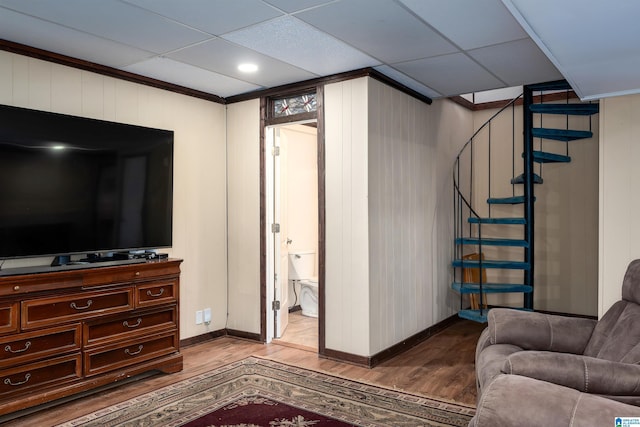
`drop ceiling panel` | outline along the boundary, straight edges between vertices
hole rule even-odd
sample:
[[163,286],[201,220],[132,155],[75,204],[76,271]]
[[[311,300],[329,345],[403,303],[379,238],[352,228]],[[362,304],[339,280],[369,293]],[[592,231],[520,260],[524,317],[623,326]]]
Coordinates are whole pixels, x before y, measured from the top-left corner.
[[187,25],[214,35],[218,35],[245,27],[270,19],[281,16],[281,12],[259,0],[230,1],[226,0],[191,0],[187,1],[165,0],[123,0],[128,3],[136,5]]
[[152,57],[153,53],[94,36],[65,27],[5,9],[0,8],[0,38],[35,47],[71,57],[78,58],[116,68]]
[[227,34],[221,37],[227,40],[296,66],[318,75],[330,75],[345,71],[379,65],[380,62],[291,16],[285,16],[242,30]]
[[499,0],[449,0],[445,1],[439,0],[400,0],[424,20],[462,49],[466,50],[526,38],[527,34]]
[[[640,12],[640,2],[632,1],[565,0],[559,3],[551,0],[536,0],[535,2],[523,0],[501,0],[544,53],[564,75],[582,99],[592,99],[619,94],[640,92],[640,73],[630,71],[625,68],[640,64],[640,50],[637,45],[640,38],[640,27],[637,22]],[[548,10],[554,10],[554,14],[549,14]],[[558,11],[558,4],[562,9]]]
[[429,87],[422,84],[404,74],[397,70],[389,66],[385,65],[375,67],[375,69],[393,80],[411,89],[428,97],[433,98],[438,98],[442,96],[442,95]]
[[[309,72],[246,48],[234,44],[221,39],[215,39],[177,51],[167,56],[172,59],[180,61],[231,77],[246,81],[260,86],[269,87],[310,79],[318,76]],[[237,68],[238,64],[247,62],[258,65],[259,69],[256,73],[241,73]]]
[[138,63],[128,67],[124,67],[124,70],[149,77],[210,93],[214,93],[220,96],[224,97],[239,93],[252,91],[261,88],[258,86],[183,63],[172,60],[168,58],[157,57],[152,59]]
[[451,96],[471,92],[505,87],[505,84],[493,76],[464,54],[458,53],[456,54],[446,55],[393,65],[398,69],[414,79],[427,85],[445,96]]
[[393,63],[455,52],[457,49],[450,43],[397,3],[386,0],[352,0],[333,3],[296,14],[295,16],[357,48],[384,62]]
[[551,62],[540,50],[534,42],[528,38],[521,40],[473,50],[468,52],[475,60],[488,69],[510,86],[515,86],[534,81],[549,81],[563,79],[562,75]]
[[119,1],[58,0],[54,1],[42,0],[1,0],[0,5],[46,20],[58,23],[65,26],[141,49],[159,53],[166,52],[193,43],[207,39],[210,35],[195,30],[169,20],[156,14]]
[[266,0],[266,2],[286,12],[290,13],[306,9],[312,7],[331,2],[332,0]]

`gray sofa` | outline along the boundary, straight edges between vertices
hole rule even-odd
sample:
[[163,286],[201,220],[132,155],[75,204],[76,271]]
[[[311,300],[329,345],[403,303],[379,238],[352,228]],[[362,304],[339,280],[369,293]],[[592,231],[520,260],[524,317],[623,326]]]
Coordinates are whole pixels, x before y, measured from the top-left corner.
[[[492,309],[488,314],[488,326],[481,335],[476,349],[476,372],[479,401],[478,414],[470,426],[492,425],[589,426],[614,425],[612,421],[599,425],[588,411],[580,423],[565,424],[565,412],[570,408],[576,417],[583,414],[577,402],[588,402],[598,408],[609,405],[614,411],[624,411],[640,418],[640,319],[640,259],[629,264],[623,283],[621,300],[615,303],[600,320],[561,316],[507,309]],[[529,407],[548,412],[558,423],[523,424],[519,421],[511,425],[502,414],[498,419],[504,424],[493,424],[485,420],[490,413],[497,415],[505,410],[514,411],[511,416],[519,416],[518,412],[496,402],[502,401],[506,403],[510,399],[521,399]],[[598,415],[609,414],[604,409],[598,409]]]

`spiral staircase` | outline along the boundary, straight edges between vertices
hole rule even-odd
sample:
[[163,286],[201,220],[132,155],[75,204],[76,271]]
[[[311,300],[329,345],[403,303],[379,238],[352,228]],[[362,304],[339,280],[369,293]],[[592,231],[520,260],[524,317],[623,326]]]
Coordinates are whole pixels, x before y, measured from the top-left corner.
[[[522,304],[514,308],[534,310],[534,227],[535,185],[543,185],[543,164],[572,162],[569,151],[571,142],[593,137],[591,130],[571,128],[569,116],[591,116],[598,113],[600,105],[593,103],[575,103],[569,83],[561,81],[524,86],[522,94],[508,103],[483,124],[464,145],[456,159],[453,172],[454,190],[455,237],[454,246],[454,280],[451,287],[461,295],[459,317],[485,323],[489,306],[486,301],[488,294],[522,294]],[[491,165],[492,152],[510,149],[513,153],[510,175],[504,173],[504,179],[509,181],[511,194],[492,194],[492,179],[496,181],[496,169],[505,170],[504,165]],[[492,139],[493,124],[511,115],[511,141],[504,141],[504,135]],[[516,255],[503,259],[484,258],[485,251],[490,247],[510,248],[506,251]],[[550,116],[566,118],[564,128],[549,128],[543,126]],[[492,276],[513,278],[521,275],[521,280],[487,280],[487,270],[512,271],[507,274],[492,274]],[[522,133],[518,128],[519,124],[515,118],[516,106],[522,104]],[[471,308],[467,308],[465,294],[469,296]],[[488,164],[478,165],[481,160],[488,160]]]

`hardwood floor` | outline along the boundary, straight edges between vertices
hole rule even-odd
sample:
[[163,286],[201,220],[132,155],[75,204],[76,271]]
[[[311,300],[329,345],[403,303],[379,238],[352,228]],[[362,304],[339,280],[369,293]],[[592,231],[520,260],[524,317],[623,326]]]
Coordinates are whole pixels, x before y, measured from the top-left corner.
[[6,417],[0,417],[0,424],[4,426],[51,426],[101,409],[139,395],[199,374],[219,366],[250,356],[262,357],[359,381],[474,406],[476,397],[474,366],[475,344],[484,326],[470,321],[460,320],[451,326],[409,350],[371,369],[317,357],[315,352],[289,345],[268,344],[228,337],[224,337],[180,349],[184,356],[184,370],[178,373],[169,375],[156,375],[133,381],[48,408],[39,408],[31,414],[22,413],[20,417],[10,420]]

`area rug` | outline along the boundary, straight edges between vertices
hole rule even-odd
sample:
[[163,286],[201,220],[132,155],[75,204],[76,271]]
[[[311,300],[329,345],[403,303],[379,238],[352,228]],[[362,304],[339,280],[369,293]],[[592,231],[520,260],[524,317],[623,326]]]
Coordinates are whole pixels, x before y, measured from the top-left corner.
[[146,394],[92,414],[81,417],[60,425],[60,427],[83,426],[153,426],[220,427],[337,426],[377,426],[466,426],[476,410],[470,407],[362,383],[265,359],[250,357]]

